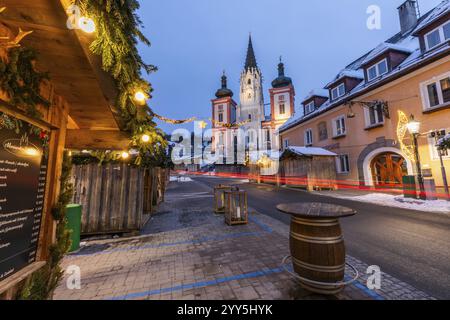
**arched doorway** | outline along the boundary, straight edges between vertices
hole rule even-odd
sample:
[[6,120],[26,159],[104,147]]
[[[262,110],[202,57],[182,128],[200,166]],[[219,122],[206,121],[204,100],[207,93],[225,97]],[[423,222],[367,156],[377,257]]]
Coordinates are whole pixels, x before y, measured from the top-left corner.
[[373,182],[375,186],[381,186],[386,187],[390,186],[395,187],[402,185],[402,177],[408,174],[408,169],[406,160],[400,155],[396,153],[389,152],[385,152],[380,154],[373,158],[370,165],[371,169]]

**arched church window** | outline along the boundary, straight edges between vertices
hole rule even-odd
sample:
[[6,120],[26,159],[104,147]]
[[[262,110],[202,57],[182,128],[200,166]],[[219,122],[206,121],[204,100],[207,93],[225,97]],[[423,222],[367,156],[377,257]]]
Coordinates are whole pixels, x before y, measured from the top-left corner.
[[248,85],[251,85],[251,79],[248,79],[248,83],[247,81]]

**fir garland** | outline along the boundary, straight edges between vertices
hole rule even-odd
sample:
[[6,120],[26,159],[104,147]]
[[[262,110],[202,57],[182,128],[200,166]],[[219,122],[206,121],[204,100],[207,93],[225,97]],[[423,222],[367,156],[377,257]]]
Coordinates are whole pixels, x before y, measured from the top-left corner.
[[[149,159],[159,155],[160,147],[166,147],[167,143],[164,138],[164,133],[158,128],[153,120],[153,113],[147,105],[142,106],[135,102],[133,98],[135,91],[140,90],[150,97],[153,90],[149,82],[143,79],[141,69],[148,74],[157,70],[155,66],[144,63],[137,49],[138,40],[146,45],[150,45],[150,41],[141,32],[142,23],[135,12],[139,7],[138,0],[76,0],[75,4],[79,6],[82,13],[93,20],[96,26],[96,39],[90,44],[90,51],[102,57],[102,68],[114,78],[119,91],[119,95],[116,103],[120,111],[122,118],[126,124],[125,130],[132,134],[132,147],[140,152],[135,161],[136,166],[147,163]],[[140,137],[144,134],[150,136],[150,141],[142,142]]]
[[57,202],[52,210],[53,219],[57,222],[56,231],[56,242],[50,246],[49,250],[50,254],[46,264],[43,268],[33,274],[31,278],[26,284],[19,294],[19,299],[26,300],[43,300],[50,299],[54,290],[63,276],[64,272],[60,266],[60,262],[68,251],[71,244],[70,235],[70,231],[66,229],[67,220],[66,217],[66,207],[72,199],[73,193],[73,187],[70,181],[70,177],[72,166],[70,157],[66,151],[63,158],[62,169],[60,180],[60,193]]
[[35,50],[29,48],[19,47],[8,50],[7,58],[0,61],[0,89],[6,93],[9,99],[10,103],[24,110],[30,116],[36,118],[42,117],[36,106],[41,105],[48,107],[51,103],[40,94],[41,84],[43,80],[49,80],[48,73],[38,72],[34,67],[34,62],[37,57]]

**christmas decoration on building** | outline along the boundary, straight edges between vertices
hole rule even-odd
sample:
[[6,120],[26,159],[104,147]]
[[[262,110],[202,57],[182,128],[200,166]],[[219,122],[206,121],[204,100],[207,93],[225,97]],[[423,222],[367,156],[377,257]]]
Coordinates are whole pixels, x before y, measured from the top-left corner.
[[399,118],[396,133],[397,131],[397,138],[400,145],[400,147],[402,151],[408,159],[413,160],[414,160],[414,148],[408,140],[410,140],[411,139],[407,138],[409,120],[405,113],[404,112],[399,110],[398,112],[398,116]]

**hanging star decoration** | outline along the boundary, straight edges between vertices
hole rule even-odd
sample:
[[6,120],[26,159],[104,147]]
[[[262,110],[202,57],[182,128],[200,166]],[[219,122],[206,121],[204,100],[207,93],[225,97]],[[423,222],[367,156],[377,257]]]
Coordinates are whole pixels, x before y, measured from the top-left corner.
[[407,127],[409,120],[405,113],[402,111],[398,111],[399,121],[398,120],[397,131],[397,137],[402,151],[410,160],[414,159],[414,150],[413,146],[409,143],[406,142],[406,138],[408,130]]

